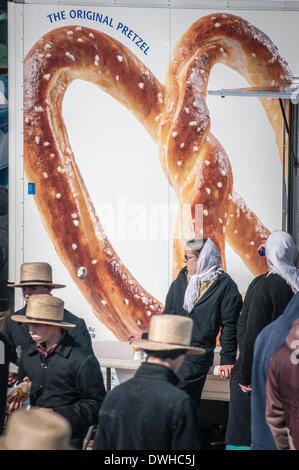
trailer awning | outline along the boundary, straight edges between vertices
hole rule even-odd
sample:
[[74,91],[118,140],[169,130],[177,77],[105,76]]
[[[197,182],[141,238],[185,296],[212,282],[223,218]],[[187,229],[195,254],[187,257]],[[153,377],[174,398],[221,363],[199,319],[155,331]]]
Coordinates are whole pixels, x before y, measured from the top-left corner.
[[299,99],[299,83],[290,85],[286,86],[283,85],[279,86],[250,87],[246,88],[224,89],[216,90],[208,90],[208,95],[216,95],[224,97],[227,96],[251,97],[266,98],[292,99]]

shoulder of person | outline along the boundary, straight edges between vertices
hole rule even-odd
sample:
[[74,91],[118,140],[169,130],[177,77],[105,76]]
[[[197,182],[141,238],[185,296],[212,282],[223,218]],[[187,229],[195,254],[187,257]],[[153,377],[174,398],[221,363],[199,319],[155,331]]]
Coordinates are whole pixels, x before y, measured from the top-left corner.
[[216,281],[218,280],[219,283],[222,283],[225,289],[234,290],[236,290],[239,294],[239,290],[238,287],[236,283],[230,275],[225,271],[224,271],[217,277]]
[[256,288],[256,292],[261,291],[261,292],[267,290],[268,292],[272,292],[272,290],[276,294],[280,291],[290,290],[291,288],[288,284],[280,275],[270,273],[272,274],[267,275],[263,275],[265,276],[257,283]]
[[184,279],[185,281],[187,273],[187,269],[185,265],[179,272],[177,276],[174,280],[173,282],[178,281],[176,280]]
[[262,273],[264,274],[261,274],[255,277],[250,283],[247,290],[249,291],[250,290],[256,287],[260,281],[262,281],[265,277],[266,279],[267,273]]
[[77,316],[69,311],[65,309],[64,310],[64,320],[70,323],[73,323],[77,325],[81,323],[85,323],[84,319],[80,317]]
[[12,320],[12,316],[17,315],[25,315],[26,311],[26,306],[24,306],[24,307],[15,312],[10,313],[5,319],[5,326],[10,328],[12,326],[16,326],[21,324],[19,323],[14,320]]

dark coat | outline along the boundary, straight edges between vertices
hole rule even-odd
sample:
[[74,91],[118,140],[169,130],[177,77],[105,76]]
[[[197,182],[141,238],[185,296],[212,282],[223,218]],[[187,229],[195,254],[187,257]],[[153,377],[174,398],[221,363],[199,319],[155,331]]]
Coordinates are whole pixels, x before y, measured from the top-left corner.
[[107,394],[99,413],[98,426],[94,446],[94,450],[197,450],[201,448],[198,425],[195,406],[189,396],[183,391],[176,387],[178,379],[171,369],[161,365],[149,363],[143,363],[133,378],[116,387]]
[[45,358],[37,349],[35,343],[28,346],[22,353],[20,360],[18,374],[20,380],[27,376],[32,382],[31,386],[30,401],[31,406],[50,408],[65,417],[70,423],[72,427],[72,439],[82,439],[91,425],[96,423],[99,409],[106,393],[100,366],[95,356],[82,347],[76,344],[73,337],[67,332],[55,350]]
[[[12,358],[11,361],[17,364],[18,360],[16,348],[24,349],[31,344],[35,344],[29,333],[28,323],[19,323],[11,319],[12,315],[26,315],[26,304],[24,307],[16,312],[9,315],[5,320],[3,331],[11,346],[11,354]],[[64,321],[71,323],[76,324],[76,328],[70,328],[69,333],[76,341],[80,345],[92,351],[92,345],[90,335],[87,329],[84,319],[78,317],[67,310],[64,310]],[[21,351],[18,351],[19,356]]]
[[299,366],[298,350],[299,342],[299,319],[296,319],[286,339],[286,341],[273,355],[270,361],[266,385],[266,392],[267,396],[266,403],[266,419],[274,438],[278,450],[299,450]]
[[[167,295],[164,313],[172,314],[176,314],[188,316],[194,321],[191,345],[204,348],[209,354],[215,349],[217,336],[221,327],[220,345],[221,343],[220,361],[221,365],[228,364],[235,364],[237,348],[236,331],[236,326],[242,307],[242,298],[239,292],[236,284],[227,273],[220,274],[210,287],[196,303],[193,309],[189,314],[183,307],[185,293],[187,286],[186,267],[180,271],[178,276],[172,283]],[[194,361],[202,361],[202,356],[194,356]],[[211,359],[213,363],[213,355],[210,354]]]
[[264,328],[258,336],[255,342],[254,351],[254,356],[252,372],[251,412],[252,424],[252,441],[254,450],[275,450],[276,448],[272,434],[266,422],[265,416],[266,398],[266,381],[270,360],[272,356],[284,343],[294,321],[299,318],[299,292],[294,295],[281,316],[276,320]]
[[233,370],[234,375],[239,382],[244,385],[251,385],[251,380],[254,346],[255,340],[262,329],[281,315],[294,294],[291,288],[283,278],[277,274],[273,274],[267,275],[265,274],[260,276],[255,280],[253,286],[249,287],[244,302],[244,307],[238,325],[238,338],[240,350],[240,355],[238,359],[238,363],[235,371]]
[[0,331],[0,435],[2,434],[4,425],[6,405],[6,398],[8,382],[9,363],[10,361],[9,352],[9,348],[7,340],[4,335]]

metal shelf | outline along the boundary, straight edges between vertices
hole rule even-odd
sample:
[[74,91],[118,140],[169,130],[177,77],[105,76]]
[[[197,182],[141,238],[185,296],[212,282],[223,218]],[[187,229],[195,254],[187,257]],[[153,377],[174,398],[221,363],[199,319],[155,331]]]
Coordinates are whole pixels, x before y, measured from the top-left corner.
[[299,95],[299,85],[295,85],[291,86],[273,86],[255,87],[228,89],[212,90],[208,90],[208,95],[215,95],[223,97],[228,96],[250,97],[265,98],[293,99],[298,99]]

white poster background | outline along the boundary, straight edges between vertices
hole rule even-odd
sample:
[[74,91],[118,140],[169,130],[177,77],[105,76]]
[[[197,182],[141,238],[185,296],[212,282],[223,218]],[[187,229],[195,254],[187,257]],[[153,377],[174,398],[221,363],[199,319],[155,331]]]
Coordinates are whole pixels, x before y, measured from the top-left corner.
[[[176,198],[166,179],[159,161],[157,146],[151,139],[140,123],[116,101],[92,84],[78,80],[71,84],[65,95],[63,113],[73,151],[92,200],[106,232],[122,261],[145,288],[163,302],[171,281],[172,259],[172,218],[152,221],[150,217],[153,206],[164,209],[176,205]],[[270,231],[281,228],[282,175],[279,156],[274,134],[258,98],[224,98],[208,96],[207,101],[211,119],[211,130],[224,147],[231,161],[234,177],[234,188]],[[146,64],[160,81],[164,83],[170,56],[174,45],[195,20],[216,11],[124,8],[87,7],[55,5],[24,5],[24,56],[43,34],[58,27],[76,24],[100,30],[121,42]],[[114,339],[114,335],[100,323],[75,285],[57,254],[43,226],[32,197],[28,195],[26,181],[24,199],[24,261],[47,261],[52,264],[55,282],[65,283],[67,287],[53,293],[65,300],[66,308],[85,319],[94,340]],[[296,75],[297,12],[229,11],[246,19],[270,36]],[[150,48],[147,56],[119,31],[106,25],[87,20],[69,19],[51,23],[47,15],[63,11],[78,10],[100,11],[112,19],[115,26],[121,21],[143,38]],[[208,89],[231,88],[248,86],[246,81],[225,66],[216,65],[211,73]],[[241,292],[245,290],[253,277],[241,260],[227,245],[228,272],[237,283]],[[122,225],[124,233],[115,230],[115,220],[127,220],[127,226]]]

